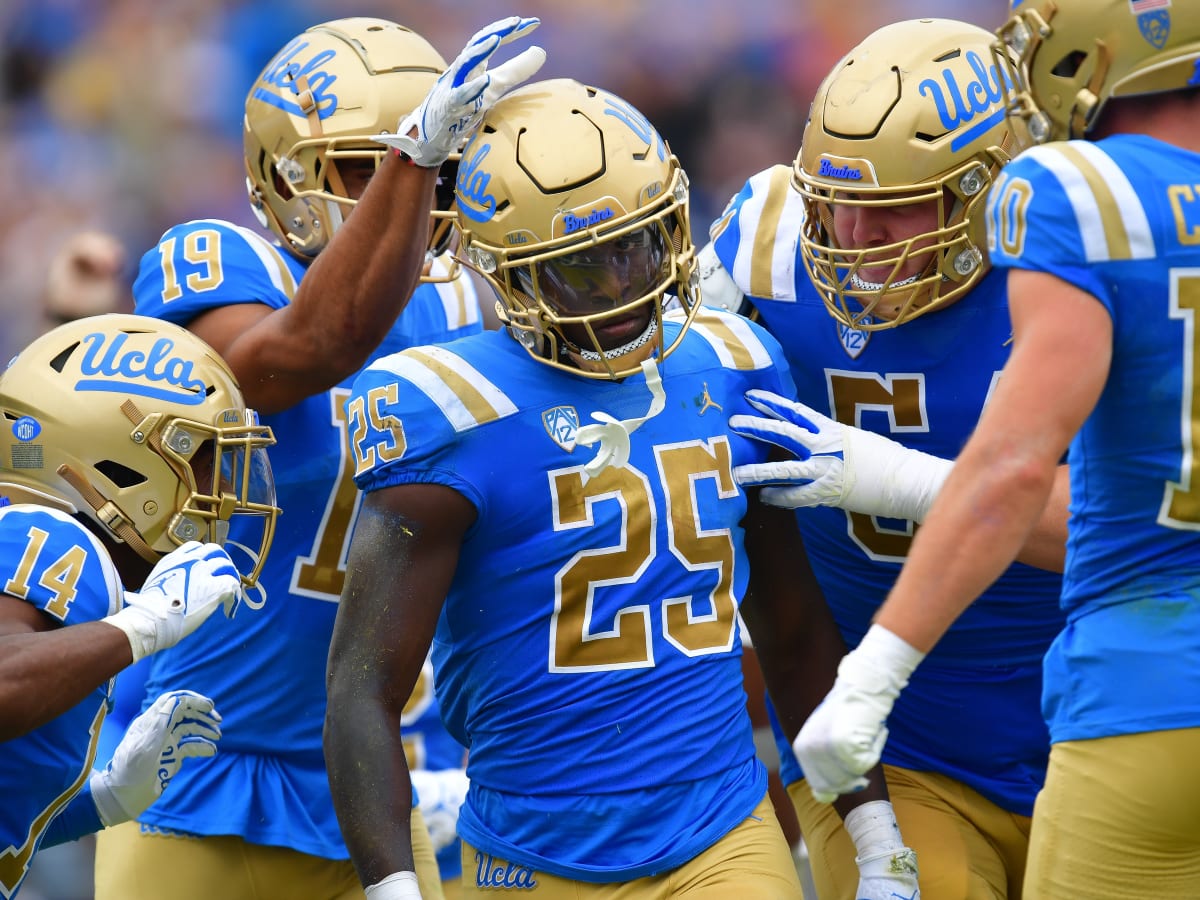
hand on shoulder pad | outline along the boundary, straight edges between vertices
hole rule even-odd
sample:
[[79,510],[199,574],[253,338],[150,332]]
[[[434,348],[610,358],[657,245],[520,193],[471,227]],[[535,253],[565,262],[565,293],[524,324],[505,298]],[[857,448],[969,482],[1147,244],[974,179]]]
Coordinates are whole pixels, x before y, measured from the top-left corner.
[[764,486],[760,498],[768,504],[789,508],[831,506],[866,514],[922,521],[954,463],[907,447],[881,435],[837,422],[802,403],[765,391],[752,389],[745,398],[763,416],[737,415],[730,417],[730,429],[746,437],[774,444],[791,453],[795,459],[737,466],[732,473],[742,486]]

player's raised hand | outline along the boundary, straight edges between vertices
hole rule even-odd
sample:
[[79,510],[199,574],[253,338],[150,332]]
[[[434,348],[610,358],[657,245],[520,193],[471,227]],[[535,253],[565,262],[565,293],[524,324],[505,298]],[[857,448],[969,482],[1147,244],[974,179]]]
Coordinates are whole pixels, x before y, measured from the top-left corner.
[[537,46],[530,47],[510,60],[489,70],[488,65],[493,54],[503,45],[524,37],[538,27],[540,19],[513,16],[490,24],[476,33],[458,56],[440,76],[420,105],[399,123],[396,135],[379,135],[375,139],[404,153],[419,167],[437,168],[453,153],[460,149],[476,128],[487,110],[507,91],[534,75],[546,60],[545,50]]

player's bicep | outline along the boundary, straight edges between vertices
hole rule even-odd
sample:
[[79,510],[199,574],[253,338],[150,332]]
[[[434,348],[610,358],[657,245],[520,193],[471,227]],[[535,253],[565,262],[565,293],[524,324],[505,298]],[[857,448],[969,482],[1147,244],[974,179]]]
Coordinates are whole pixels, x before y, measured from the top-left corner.
[[475,507],[458,492],[438,484],[405,484],[370,492],[365,496],[350,548],[346,582],[340,603],[330,656],[331,672],[337,664],[360,673],[401,708],[407,700],[424,661],[445,598],[457,567],[460,546],[476,515]]
[[1108,377],[1112,356],[1112,322],[1109,312],[1094,296],[1050,274],[1025,270],[1009,271],[1009,300],[1014,336],[1013,351],[997,386],[997,399],[1002,392],[1024,399],[1018,406],[1024,417],[1021,428],[1045,437],[1047,458],[1056,463],[1095,405]]

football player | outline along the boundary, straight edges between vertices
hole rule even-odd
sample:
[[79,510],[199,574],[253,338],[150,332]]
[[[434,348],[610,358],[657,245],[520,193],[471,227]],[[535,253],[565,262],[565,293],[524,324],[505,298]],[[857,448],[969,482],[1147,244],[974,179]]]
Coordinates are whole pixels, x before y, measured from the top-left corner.
[[[984,215],[986,192],[1020,145],[1005,120],[1004,70],[992,58],[993,35],[977,26],[951,20],[923,19],[895,23],[875,31],[838,63],[817,90],[794,167],[778,166],[754,175],[711,229],[712,241],[701,254],[706,300],[752,311],[783,345],[800,399],[755,395],[756,416],[733,419],[736,431],[793,448],[800,459],[738,469],[744,484],[774,484],[762,496],[795,507],[810,559],[848,646],[860,644],[909,551],[915,526],[977,421],[1010,352],[1004,276],[989,266]],[[961,620],[917,675],[893,717],[882,757],[896,819],[919,859],[925,900],[1019,897],[1033,802],[1045,775],[1049,739],[1040,713],[1041,657],[1064,621],[1057,606],[1060,576],[1021,563],[1011,566]],[[836,810],[813,795],[833,796],[818,770],[797,764],[789,734],[777,729],[782,774],[812,854],[810,861],[821,898],[854,898],[852,839]],[[1047,513],[1023,560],[1052,568],[1062,564],[1065,500]],[[893,438],[915,450],[900,454]]]
[[863,643],[843,662],[837,685],[800,735],[801,760],[830,771],[832,790],[850,788],[908,699],[905,683],[916,680],[970,611],[967,606],[1006,570],[1045,507],[1061,456],[1069,447],[1071,512],[1062,597],[1067,622],[1046,653],[1043,704],[1052,744],[1046,781],[1035,806],[1024,892],[1036,898],[1200,897],[1200,573],[1200,486],[1195,453],[1200,421],[1195,393],[1197,278],[1200,266],[1195,194],[1200,169],[1200,5],[1121,0],[1024,0],[1000,30],[996,59],[1009,69],[1004,84],[1010,124],[1038,144],[1008,165],[992,189],[986,210],[991,259],[1006,272],[1013,350],[977,428],[963,450],[915,541],[901,575]]
[[[498,102],[464,151],[456,187],[463,256],[495,288],[506,328],[385,357],[358,376],[348,407],[357,483],[365,494],[330,652],[326,752],[338,818],[371,900],[412,900],[417,894],[409,845],[408,775],[396,725],[431,644],[438,698],[449,732],[469,749],[470,790],[459,812],[464,899],[507,889],[542,898],[621,896],[800,897],[797,869],[771,807],[743,693],[737,613],[741,607],[785,720],[798,728],[842,644],[821,597],[805,575],[803,550],[791,513],[751,502],[732,477],[733,466],[765,458],[765,445],[729,434],[725,416],[745,408],[746,390],[792,391],[779,346],[752,322],[699,306],[685,174],[663,140],[640,112],[617,96],[568,78],[526,85]],[[916,892],[915,863],[889,818],[868,820],[874,836],[864,871],[864,898]],[[851,806],[881,796],[879,779]],[[662,314],[668,292],[678,300],[678,314]]]
[[246,404],[231,372],[207,344],[175,325],[139,316],[107,315],[80,319],[50,331],[23,350],[0,376],[0,406],[6,431],[0,454],[0,780],[0,896],[14,898],[38,849],[130,820],[155,801],[178,772],[183,759],[215,754],[221,719],[210,698],[184,689],[164,692],[134,721],[104,770],[92,771],[100,728],[111,701],[112,680],[118,672],[185,639],[220,607],[230,618],[243,597],[243,581],[221,545],[233,521],[254,519],[258,559],[266,559],[277,511],[265,449],[274,439]]
[[[216,622],[196,635],[196,647],[156,659],[148,675],[147,694],[186,684],[211,695],[222,709],[227,750],[212,768],[194,767],[163,806],[98,842],[95,892],[99,900],[245,900],[265,896],[350,900],[363,896],[334,815],[321,746],[327,650],[345,574],[345,552],[358,508],[344,407],[352,377],[372,355],[480,331],[479,306],[469,281],[430,256],[437,197],[450,197],[454,158],[485,109],[511,85],[537,70],[545,54],[535,47],[490,70],[487,63],[500,46],[524,39],[539,21],[510,17],[479,31],[450,66],[424,38],[399,24],[372,18],[340,19],[310,28],[290,41],[264,68],[245,98],[244,141],[249,201],[272,237],[222,221],[203,219],[172,227],[142,259],[134,287],[136,310],[182,324],[217,348],[280,439],[274,460],[284,515],[252,605],[265,604],[248,630],[235,633]],[[416,828],[429,897],[440,896],[437,867],[425,828]]]

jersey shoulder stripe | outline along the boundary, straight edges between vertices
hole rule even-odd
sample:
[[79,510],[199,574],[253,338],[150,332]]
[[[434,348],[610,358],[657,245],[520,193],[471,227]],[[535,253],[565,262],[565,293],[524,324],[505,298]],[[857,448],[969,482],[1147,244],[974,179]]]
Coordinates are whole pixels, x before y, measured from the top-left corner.
[[1021,159],[1039,164],[1057,179],[1068,199],[1078,224],[1086,258],[1089,263],[1116,260],[1149,259],[1155,256],[1155,244],[1148,216],[1137,192],[1120,166],[1101,148],[1091,141],[1071,141],[1031,148],[1024,153]]
[[369,369],[386,371],[406,380],[424,393],[438,407],[455,431],[462,432],[517,413],[519,409],[508,396],[461,356],[443,347],[425,346],[410,349],[384,358],[372,364]]
[[739,370],[757,370],[767,368],[775,364],[771,354],[748,319],[739,315],[710,307],[703,307],[697,312],[690,330],[709,344],[724,368]]
[[798,241],[804,218],[801,197],[791,186],[791,168],[778,164],[753,176],[746,185],[749,193],[737,211],[739,222],[739,241],[732,267],[727,267],[736,284],[749,296],[788,301],[794,301]]

